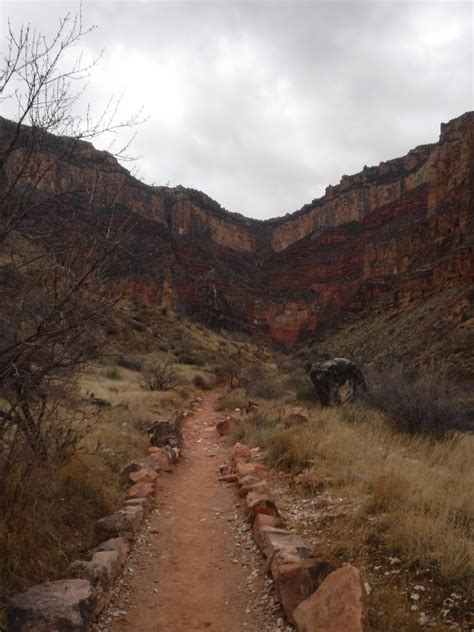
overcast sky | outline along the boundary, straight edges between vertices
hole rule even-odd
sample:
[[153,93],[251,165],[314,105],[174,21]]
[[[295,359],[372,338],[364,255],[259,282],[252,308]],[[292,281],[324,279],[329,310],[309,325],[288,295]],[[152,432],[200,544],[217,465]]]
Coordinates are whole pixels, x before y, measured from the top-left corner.
[[[125,114],[143,108],[147,120],[139,129],[133,147],[141,180],[157,184],[184,185],[202,190],[230,210],[260,218],[283,215],[322,195],[327,184],[336,184],[341,176],[401,155],[417,145],[438,140],[439,124],[473,109],[473,6],[471,2],[427,1],[278,2],[180,1],[155,2],[83,1],[84,22],[97,25],[97,29],[81,40],[86,60],[106,49],[94,71],[86,95],[98,111],[110,95],[124,93],[122,109]],[[65,2],[9,2],[1,1],[2,34],[9,16],[15,28],[27,21],[48,34],[61,16],[79,6]]]

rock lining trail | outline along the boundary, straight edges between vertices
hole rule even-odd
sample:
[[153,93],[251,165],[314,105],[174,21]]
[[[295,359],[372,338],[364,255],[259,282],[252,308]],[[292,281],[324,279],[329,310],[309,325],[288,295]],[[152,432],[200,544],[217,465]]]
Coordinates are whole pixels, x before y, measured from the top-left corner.
[[238,511],[235,488],[217,481],[219,465],[228,461],[228,450],[215,430],[216,414],[212,408],[219,393],[210,392],[203,395],[202,404],[183,423],[184,443],[183,459],[171,473],[161,473],[157,484],[155,506],[118,585],[108,611],[94,628],[111,632],[182,632],[190,630],[209,630],[217,632],[260,632],[286,629],[271,593],[271,581],[264,577],[262,562],[252,542],[242,513]]

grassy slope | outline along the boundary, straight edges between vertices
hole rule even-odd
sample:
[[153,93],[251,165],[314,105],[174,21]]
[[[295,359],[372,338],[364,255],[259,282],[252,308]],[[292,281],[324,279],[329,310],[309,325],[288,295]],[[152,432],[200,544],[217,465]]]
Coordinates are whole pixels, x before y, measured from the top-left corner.
[[[110,318],[102,323],[102,357],[85,368],[78,381],[76,396],[85,415],[84,423],[91,423],[91,430],[81,444],[81,453],[59,466],[46,470],[36,469],[26,484],[16,487],[14,479],[6,481],[5,487],[10,497],[4,499],[5,505],[13,508],[0,516],[0,608],[11,594],[32,584],[64,575],[70,562],[81,555],[94,544],[94,521],[115,509],[126,492],[119,484],[119,473],[125,463],[144,454],[147,444],[145,429],[153,420],[173,417],[176,411],[184,407],[198,391],[192,380],[197,376],[203,378],[205,385],[212,386],[216,381],[215,366],[228,362],[237,354],[240,362],[249,363],[266,354],[249,341],[235,341],[192,323],[187,319],[140,302],[133,303],[124,301]],[[174,363],[181,382],[176,388],[166,391],[150,391],[143,387],[143,368],[150,357]],[[91,403],[92,398],[104,399],[110,405],[98,408]]]
[[[472,533],[474,518],[472,491],[474,484],[474,436],[463,434],[437,442],[425,437],[405,435],[392,430],[381,412],[360,401],[337,408],[321,409],[317,404],[298,401],[295,397],[288,365],[278,371],[281,388],[279,398],[271,400],[256,397],[260,409],[240,420],[234,438],[265,449],[267,462],[280,466],[288,475],[279,478],[274,491],[290,519],[290,525],[313,539],[318,556],[350,561],[360,566],[374,591],[371,600],[371,619],[375,630],[418,630],[420,611],[431,618],[435,630],[469,629],[466,617],[470,605],[463,603],[472,588],[474,556]],[[239,400],[226,394],[217,406],[232,409]],[[296,412],[305,416],[308,421],[294,424],[291,414]],[[442,603],[455,592],[454,605]],[[411,600],[412,592],[420,595],[420,602]],[[400,562],[392,565],[389,558],[399,558]]]

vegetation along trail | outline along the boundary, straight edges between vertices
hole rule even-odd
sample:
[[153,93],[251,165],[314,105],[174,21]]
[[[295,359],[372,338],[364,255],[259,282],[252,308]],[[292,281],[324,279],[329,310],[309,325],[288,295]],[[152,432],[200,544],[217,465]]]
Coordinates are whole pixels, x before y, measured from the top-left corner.
[[112,607],[122,618],[110,624],[106,629],[115,632],[129,631],[144,632],[198,630],[205,629],[220,632],[241,632],[245,630],[266,630],[266,623],[258,620],[259,615],[249,610],[247,579],[251,569],[242,564],[242,553],[235,540],[235,533],[238,526],[236,519],[236,500],[234,488],[218,482],[218,471],[226,450],[216,437],[213,405],[218,393],[205,393],[200,407],[184,423],[185,448],[182,460],[171,474],[161,474],[156,493],[156,510],[152,512],[149,528],[142,544],[138,544],[118,600]]

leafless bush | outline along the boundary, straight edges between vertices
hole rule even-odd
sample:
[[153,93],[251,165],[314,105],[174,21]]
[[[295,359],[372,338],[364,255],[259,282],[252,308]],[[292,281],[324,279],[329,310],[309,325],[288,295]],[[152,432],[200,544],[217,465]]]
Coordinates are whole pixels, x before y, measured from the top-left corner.
[[169,361],[163,361],[156,358],[148,360],[143,369],[143,382],[146,388],[153,391],[164,391],[173,389],[182,383],[182,379],[172,363]]
[[409,370],[387,368],[369,372],[369,400],[387,413],[389,419],[396,430],[413,434],[426,434],[439,438],[449,432],[458,430],[465,431],[474,430],[474,410],[467,391],[443,370],[436,371],[427,369],[423,372],[416,372]]
[[262,366],[258,364],[253,364],[244,371],[242,377],[242,385],[245,389],[249,397],[260,397],[268,400],[280,398],[285,394],[285,390],[280,379],[275,375],[270,373]]

